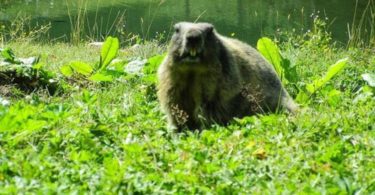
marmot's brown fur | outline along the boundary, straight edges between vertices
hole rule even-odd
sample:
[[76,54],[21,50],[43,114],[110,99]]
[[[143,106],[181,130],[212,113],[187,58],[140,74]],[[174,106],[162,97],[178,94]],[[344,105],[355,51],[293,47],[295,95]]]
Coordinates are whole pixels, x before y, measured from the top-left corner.
[[238,40],[222,36],[215,31],[213,25],[208,23],[195,23],[181,22],[174,25],[175,31],[171,41],[168,53],[158,70],[158,97],[160,101],[162,110],[167,114],[169,126],[180,130],[186,127],[190,129],[200,129],[214,123],[225,124],[234,117],[242,117],[258,113],[275,112],[281,107],[293,113],[297,108],[297,106],[284,88],[273,67],[252,47]]

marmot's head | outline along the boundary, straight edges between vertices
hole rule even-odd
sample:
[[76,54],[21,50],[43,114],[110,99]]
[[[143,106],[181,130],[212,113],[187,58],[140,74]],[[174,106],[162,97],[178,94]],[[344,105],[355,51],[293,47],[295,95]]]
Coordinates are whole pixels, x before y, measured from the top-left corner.
[[175,32],[172,37],[170,50],[173,56],[175,62],[179,63],[186,63],[190,64],[202,62],[206,58],[208,53],[211,52],[212,48],[215,48],[215,44],[214,25],[207,23],[199,23],[181,22],[174,25]]

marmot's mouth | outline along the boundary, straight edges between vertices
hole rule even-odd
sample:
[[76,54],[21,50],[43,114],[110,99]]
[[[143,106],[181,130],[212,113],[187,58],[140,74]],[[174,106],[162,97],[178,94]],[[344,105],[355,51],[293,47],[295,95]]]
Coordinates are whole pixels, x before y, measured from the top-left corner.
[[190,48],[190,49],[184,51],[180,58],[183,62],[195,63],[200,61],[202,56],[202,51],[200,50],[198,50],[194,48]]
[[197,50],[193,48],[191,49],[190,49],[189,53],[191,57],[196,57],[197,53]]

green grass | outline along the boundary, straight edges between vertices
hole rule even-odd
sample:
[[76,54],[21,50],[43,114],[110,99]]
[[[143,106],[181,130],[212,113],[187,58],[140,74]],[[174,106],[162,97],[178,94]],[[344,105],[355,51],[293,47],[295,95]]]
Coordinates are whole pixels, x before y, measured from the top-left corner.
[[[296,66],[300,79],[298,83],[286,86],[293,96],[297,95],[296,86],[301,87],[326,73],[328,66],[345,57],[349,57],[349,63],[345,70],[335,77],[321,90],[313,96],[301,112],[291,117],[283,113],[248,117],[234,120],[229,126],[215,126],[200,133],[194,132],[178,133],[167,131],[165,118],[161,112],[155,93],[154,83],[146,80],[155,73],[149,70],[144,76],[126,75],[109,83],[86,82],[82,83],[68,82],[70,86],[61,95],[51,96],[42,90],[20,96],[1,97],[10,101],[10,105],[0,105],[0,194],[36,193],[41,194],[93,192],[103,194],[119,193],[200,194],[212,193],[217,194],[278,194],[282,193],[313,194],[370,194],[375,192],[375,105],[374,90],[360,76],[365,73],[375,73],[375,63],[374,48],[367,49],[353,48],[346,50],[324,41],[311,39],[299,42],[287,41],[280,45],[283,56]],[[27,57],[40,55],[46,69],[58,73],[61,66],[75,60],[97,63],[100,49],[83,44],[73,45],[60,43],[46,44],[11,42],[5,45],[13,48],[16,56]],[[154,43],[146,43],[137,47],[121,49],[118,59],[129,60],[139,57],[148,58],[165,52],[165,46],[158,46]]]

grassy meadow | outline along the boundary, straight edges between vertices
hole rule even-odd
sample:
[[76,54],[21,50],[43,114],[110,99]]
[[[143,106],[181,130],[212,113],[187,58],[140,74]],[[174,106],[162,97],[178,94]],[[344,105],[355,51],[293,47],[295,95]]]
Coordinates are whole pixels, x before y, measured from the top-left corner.
[[[166,121],[156,98],[155,73],[157,66],[166,50],[166,45],[157,41],[142,41],[136,45],[121,45],[113,62],[106,64],[101,49],[84,41],[78,44],[49,42],[39,42],[16,38],[0,42],[0,48],[12,48],[15,58],[6,60],[4,51],[0,60],[9,62],[0,66],[0,77],[5,66],[22,65],[16,58],[40,57],[30,74],[40,78],[46,75],[56,83],[57,88],[52,95],[47,85],[22,87],[18,84],[4,82],[0,87],[0,194],[115,194],[355,194],[375,194],[375,99],[374,95],[375,53],[374,41],[364,45],[353,45],[346,47],[333,42],[328,32],[319,27],[302,35],[288,33],[280,34],[275,38],[284,62],[288,61],[284,74],[289,80],[284,83],[289,93],[301,103],[302,110],[295,115],[280,113],[252,116],[234,120],[226,126],[215,125],[200,132],[187,131],[183,133],[172,132],[166,128]],[[328,74],[329,67],[341,59],[347,59],[345,66],[332,77],[326,80],[322,79]],[[144,66],[135,72],[124,71],[131,63],[143,61]],[[312,83],[322,83],[319,88],[311,89]],[[85,64],[86,69],[78,69],[74,64]],[[14,75],[23,74],[21,70]],[[101,73],[93,78],[95,73]]]

